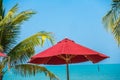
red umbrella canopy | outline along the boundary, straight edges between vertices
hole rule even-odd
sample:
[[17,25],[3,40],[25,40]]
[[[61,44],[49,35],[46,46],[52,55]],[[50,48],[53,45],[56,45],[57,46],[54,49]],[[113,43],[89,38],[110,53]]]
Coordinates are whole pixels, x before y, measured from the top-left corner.
[[6,54],[3,54],[1,51],[0,54],[1,57],[6,57]]
[[73,41],[67,38],[64,39],[53,46],[44,51],[37,54],[31,58],[30,63],[43,64],[56,65],[61,64],[72,63],[76,63],[88,61],[93,61],[91,62],[96,63],[106,58],[107,58],[109,57],[105,55],[93,50],[88,48],[76,43]]

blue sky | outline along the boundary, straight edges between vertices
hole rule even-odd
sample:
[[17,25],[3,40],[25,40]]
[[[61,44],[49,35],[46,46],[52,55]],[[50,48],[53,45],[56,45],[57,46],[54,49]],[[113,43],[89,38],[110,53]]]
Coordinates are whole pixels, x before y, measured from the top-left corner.
[[[17,3],[19,4],[19,10],[18,12],[29,9],[33,10],[37,12],[30,20],[22,24],[21,33],[20,37],[18,41],[18,42],[40,31],[44,31],[53,32],[55,36],[56,42],[60,41],[61,40],[66,37],[67,37],[73,40],[78,43],[95,50],[99,52],[103,53],[109,56],[110,56],[110,58],[103,61],[100,63],[111,63],[109,64],[116,63],[120,63],[120,58],[119,60],[120,54],[120,49],[119,49],[117,44],[112,35],[106,31],[102,23],[102,17],[110,10],[111,6],[111,0],[68,0],[36,0],[38,1],[32,0],[4,0],[4,2],[6,10],[8,10],[14,5]],[[46,47],[45,48],[37,49],[37,52],[39,52],[42,50],[46,49]],[[50,43],[49,43],[45,46],[49,47],[50,47]]]

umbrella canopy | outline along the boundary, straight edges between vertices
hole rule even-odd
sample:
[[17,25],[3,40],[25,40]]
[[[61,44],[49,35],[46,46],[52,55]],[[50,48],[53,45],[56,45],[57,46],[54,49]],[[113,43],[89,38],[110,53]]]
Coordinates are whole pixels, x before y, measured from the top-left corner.
[[67,66],[67,80],[69,80],[69,73],[68,64],[73,63],[78,63],[82,62],[91,61],[94,63],[96,63],[106,58],[107,58],[109,57],[105,55],[93,50],[88,48],[76,43],[73,41],[67,38],[64,39],[53,46],[44,51],[37,54],[31,58],[30,63],[40,64],[44,64],[55,65],[66,64]]
[[1,57],[6,57],[6,54],[3,54],[1,51],[0,54]]

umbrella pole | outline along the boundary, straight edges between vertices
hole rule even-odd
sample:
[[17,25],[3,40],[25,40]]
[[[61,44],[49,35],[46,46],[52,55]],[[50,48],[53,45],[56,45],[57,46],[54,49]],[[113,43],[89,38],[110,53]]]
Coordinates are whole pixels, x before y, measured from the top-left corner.
[[66,70],[67,76],[67,80],[69,80],[69,66],[67,62],[66,66]]

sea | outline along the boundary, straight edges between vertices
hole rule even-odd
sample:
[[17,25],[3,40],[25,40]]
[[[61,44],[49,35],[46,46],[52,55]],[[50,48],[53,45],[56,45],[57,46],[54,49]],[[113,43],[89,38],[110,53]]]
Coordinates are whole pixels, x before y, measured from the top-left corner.
[[[120,64],[90,64],[86,65],[85,63],[85,65],[77,64],[71,64],[73,65],[69,65],[69,70],[70,80],[120,80]],[[45,67],[56,75],[59,79],[60,80],[67,80],[66,77],[66,65],[62,65],[50,66],[46,65],[48,66],[43,66]],[[6,76],[4,77],[7,77],[3,79],[6,80],[50,80],[49,78],[44,75],[44,73],[40,73],[35,76],[30,76],[26,78],[22,77],[18,76],[20,77],[13,76],[13,74],[9,74]]]
[[[102,64],[88,65],[84,65],[78,64],[80,65],[70,65],[69,68],[70,76],[70,80],[120,80],[120,64]],[[66,72],[66,67],[64,66],[60,66],[56,67],[58,66],[54,66],[52,67],[48,67],[48,69],[53,71],[60,79],[61,80],[66,80],[66,75],[65,70]]]

